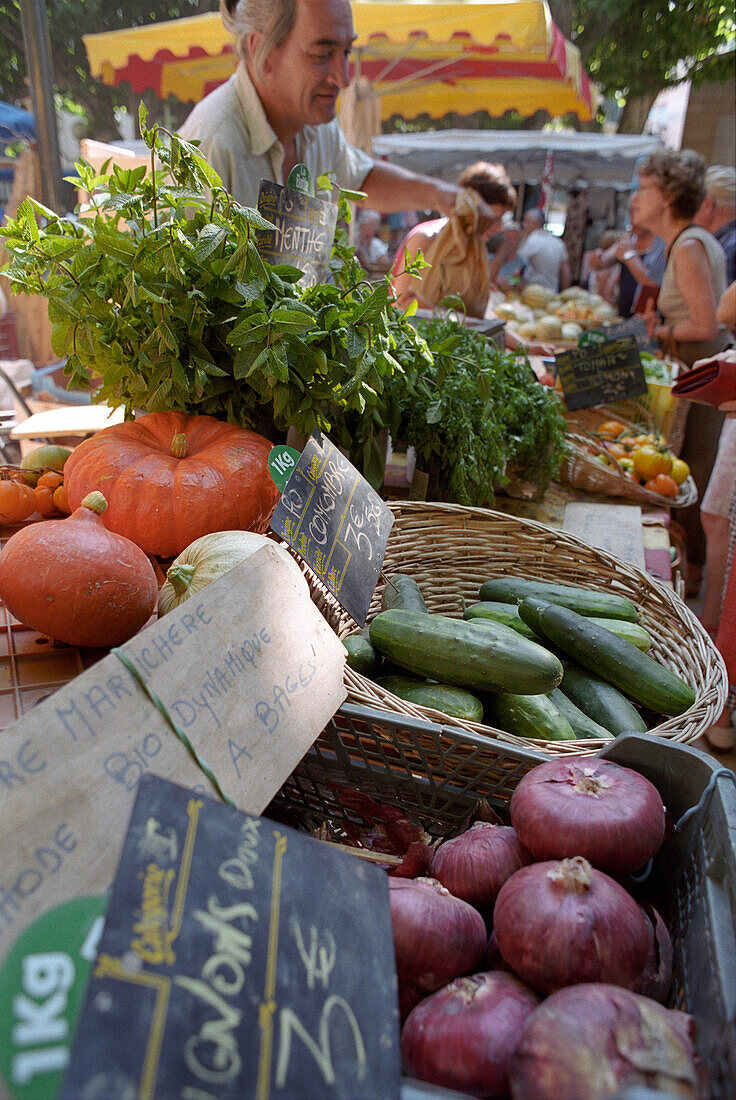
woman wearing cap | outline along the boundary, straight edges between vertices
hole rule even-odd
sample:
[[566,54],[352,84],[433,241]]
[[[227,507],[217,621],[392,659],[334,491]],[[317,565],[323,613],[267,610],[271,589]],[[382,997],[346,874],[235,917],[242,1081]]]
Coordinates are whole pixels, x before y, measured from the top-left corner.
[[[665,149],[648,155],[638,170],[639,182],[631,200],[631,218],[665,240],[667,262],[655,313],[653,305],[643,315],[649,331],[661,344],[663,348],[690,368],[696,360],[715,356],[727,346],[731,338],[727,328],[716,320],[716,307],[726,288],[726,259],[722,247],[709,232],[692,222],[704,199],[705,161],[696,152]],[[701,499],[706,488],[715,459],[724,414],[708,406],[693,403],[689,408],[681,456],[688,463]],[[705,537],[701,523],[699,504],[677,510],[677,520],[685,530],[687,559],[686,593],[692,597],[698,593],[705,556]]]

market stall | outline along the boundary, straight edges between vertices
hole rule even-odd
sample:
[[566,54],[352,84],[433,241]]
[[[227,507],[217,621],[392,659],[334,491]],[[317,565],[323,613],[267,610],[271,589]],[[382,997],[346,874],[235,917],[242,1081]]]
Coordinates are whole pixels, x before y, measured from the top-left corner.
[[[197,157],[146,132],[175,183],[117,170],[93,196],[84,236],[69,222],[20,218],[7,239],[17,279],[33,284],[42,271],[59,342],[67,336],[69,383],[102,380],[96,396],[128,414],[69,449],[47,443],[0,477],[3,725],[0,735],[0,836],[4,852],[0,904],[0,1096],[20,1100],[36,1095],[202,1095],[424,1097],[430,1085],[504,1097],[566,1096],[570,1080],[591,1097],[636,1084],[726,1100],[736,1064],[729,996],[736,980],[732,885],[736,878],[734,778],[691,747],[724,706],[726,671],[712,641],[674,591],[620,558],[551,525],[458,500],[474,492],[492,495],[517,474],[546,485],[562,453],[567,426],[555,391],[481,334],[441,314],[420,325],[390,305],[387,287],[367,284],[338,230],[333,283],[305,279],[300,267],[270,262],[273,225],[211,192]],[[377,435],[402,424],[451,501],[388,501],[381,495]],[[503,848],[478,889],[462,848]],[[467,999],[462,1031],[491,1028],[494,1042],[452,1036],[447,1020]],[[297,450],[262,434],[289,423],[308,438]],[[556,924],[560,891],[581,919]],[[624,1027],[630,1059],[609,1055]],[[436,1029],[429,1045],[417,1038],[425,1019]],[[553,1076],[545,1047],[553,1033],[557,1055]],[[562,805],[549,807],[550,776]],[[714,866],[726,890],[711,891]]]

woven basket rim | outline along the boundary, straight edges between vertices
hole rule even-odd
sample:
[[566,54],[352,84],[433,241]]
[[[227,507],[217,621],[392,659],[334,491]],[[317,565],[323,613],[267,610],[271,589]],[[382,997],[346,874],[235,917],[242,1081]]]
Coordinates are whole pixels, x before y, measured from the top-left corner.
[[[446,613],[442,601],[455,601],[452,613],[461,613],[462,584],[457,581],[463,569],[485,569],[484,576],[476,576],[475,601],[481,580],[496,575],[540,576],[541,555],[559,564],[564,555],[566,565],[559,576],[541,574],[560,583],[580,583],[589,588],[624,593],[640,606],[642,621],[654,638],[653,654],[688,681],[696,692],[696,702],[684,715],[664,719],[647,733],[681,743],[694,742],[714,722],[724,707],[728,688],[724,662],[706,631],[683,601],[666,586],[639,570],[571,535],[537,521],[491,510],[441,502],[398,501],[387,503],[395,518],[384,561],[384,573],[405,571],[416,577],[431,611]],[[453,718],[441,712],[404,701],[346,665],[345,686],[351,702],[400,715],[407,715],[458,731],[465,730],[550,756],[576,757],[593,755],[609,741],[596,739],[555,742],[520,737],[489,726]],[[340,638],[356,632],[359,628],[313,573],[309,578],[313,599]],[[516,567],[495,570],[485,559],[489,556],[488,535],[504,533],[504,554],[494,554],[518,561]],[[379,608],[383,583],[379,581],[369,612],[368,622]],[[526,541],[537,565],[518,566]],[[465,543],[462,554],[457,553],[457,542]],[[429,562],[431,570],[425,578],[424,570]]]

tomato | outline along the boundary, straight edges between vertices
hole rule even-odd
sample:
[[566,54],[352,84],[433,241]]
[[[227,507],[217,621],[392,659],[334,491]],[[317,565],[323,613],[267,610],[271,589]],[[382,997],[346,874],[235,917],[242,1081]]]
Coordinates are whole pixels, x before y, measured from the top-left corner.
[[623,457],[628,453],[626,448],[622,445],[616,442],[607,442],[606,447],[610,455],[620,460]]
[[619,458],[619,464],[629,475],[635,475],[633,459],[627,456],[622,456],[624,457]]
[[682,485],[690,473],[690,469],[687,463],[678,457],[674,457],[672,463],[672,467],[670,471],[670,475],[678,486]]
[[68,501],[66,489],[62,483],[55,490],[54,488],[52,497],[55,508],[66,514],[70,514],[71,510]]
[[63,474],[55,470],[50,469],[40,474],[36,483],[36,487],[48,488],[52,491],[62,484],[63,480]]
[[609,420],[602,423],[597,430],[597,434],[603,438],[614,439],[618,437],[624,430],[624,425],[617,421],[613,420]]
[[54,514],[57,510],[53,501],[53,490],[48,486],[38,484],[33,491],[35,498],[35,509],[41,516],[49,516]]
[[663,496],[672,498],[677,496],[679,488],[673,478],[666,474],[661,473],[646,481],[644,487],[653,492]]
[[645,481],[662,474],[668,475],[672,467],[672,456],[668,452],[650,444],[646,444],[639,447],[633,453],[633,460],[636,473]]

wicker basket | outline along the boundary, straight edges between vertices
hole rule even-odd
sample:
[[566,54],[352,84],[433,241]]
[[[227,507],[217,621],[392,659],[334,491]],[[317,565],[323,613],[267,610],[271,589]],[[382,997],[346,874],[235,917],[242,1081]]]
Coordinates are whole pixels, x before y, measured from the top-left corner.
[[[681,508],[697,503],[698,493],[693,477],[689,476],[681,486],[676,497],[666,497],[652,492],[628,477],[624,469],[616,461],[595,434],[600,424],[609,419],[616,419],[627,427],[640,428],[647,432],[655,429],[645,407],[633,401],[626,401],[610,407],[600,406],[565,415],[569,426],[566,442],[569,449],[562,462],[560,480],[589,493],[611,497],[622,497],[635,501],[656,506]],[[603,465],[588,451],[591,447],[599,454],[606,457],[611,464]]]
[[[462,618],[463,604],[476,602],[481,581],[506,574],[585,586],[619,593],[632,599],[640,609],[640,621],[653,637],[652,655],[678,673],[696,692],[696,702],[684,715],[667,719],[648,732],[678,742],[694,741],[713,723],[724,707],[728,683],[724,663],[705,630],[678,596],[643,573],[576,538],[542,524],[488,510],[449,504],[405,501],[389,504],[395,518],[383,565],[383,578],[399,571],[415,577],[430,611]],[[345,681],[349,701],[374,709],[403,714],[495,738],[551,756],[590,755],[607,743],[599,739],[553,742],[522,738],[476,723],[463,721],[403,700],[346,666]],[[340,638],[356,631],[356,624],[313,575],[310,579],[313,599]],[[379,581],[369,612],[369,621],[378,612],[385,579]]]

